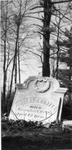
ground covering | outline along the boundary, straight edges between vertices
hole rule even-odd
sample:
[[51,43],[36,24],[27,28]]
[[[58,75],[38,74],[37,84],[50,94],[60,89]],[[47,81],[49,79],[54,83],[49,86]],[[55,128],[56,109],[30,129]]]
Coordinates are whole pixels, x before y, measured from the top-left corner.
[[38,122],[28,122],[21,120],[16,121],[10,120],[9,122],[8,118],[3,118],[2,121],[2,150],[40,150],[57,149],[72,149],[72,127],[68,128],[63,128],[62,126],[62,122],[57,124],[55,123],[57,122],[52,123],[49,127],[50,128],[42,127],[44,126],[40,123],[39,125]]

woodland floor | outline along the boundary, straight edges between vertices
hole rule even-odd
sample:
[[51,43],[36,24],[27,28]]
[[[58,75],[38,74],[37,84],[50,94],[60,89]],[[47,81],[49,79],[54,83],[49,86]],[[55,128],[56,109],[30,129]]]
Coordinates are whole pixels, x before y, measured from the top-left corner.
[[32,123],[20,122],[19,121],[15,123],[13,122],[11,122],[4,120],[2,122],[2,150],[47,150],[64,149],[72,149],[72,126],[69,128],[62,128],[62,125],[60,124],[54,124],[52,125],[48,128],[46,128],[40,125],[41,126],[36,126],[36,125]]

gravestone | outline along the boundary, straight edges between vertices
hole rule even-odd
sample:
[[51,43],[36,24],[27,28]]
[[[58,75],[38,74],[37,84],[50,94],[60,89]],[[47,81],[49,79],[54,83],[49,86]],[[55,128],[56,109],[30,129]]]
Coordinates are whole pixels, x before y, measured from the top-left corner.
[[68,128],[69,130],[70,126],[72,130],[72,120],[64,120],[62,124],[63,129],[64,128]]
[[56,79],[47,77],[30,77],[23,83],[25,84],[17,85],[16,95],[15,93],[15,95],[12,106],[9,116],[9,119],[15,120],[19,120],[34,121],[42,122],[44,124],[50,123],[54,121],[57,121],[61,119],[61,115],[63,102],[63,97],[66,90],[66,89],[61,88],[59,87],[59,83]]

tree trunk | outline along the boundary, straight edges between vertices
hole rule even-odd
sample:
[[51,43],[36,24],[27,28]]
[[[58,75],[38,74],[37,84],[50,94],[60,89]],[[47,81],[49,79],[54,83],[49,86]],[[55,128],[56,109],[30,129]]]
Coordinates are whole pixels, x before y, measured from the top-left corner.
[[[49,42],[50,44],[50,29],[49,31],[50,26],[51,16],[51,11],[52,5],[51,0],[44,0],[44,20],[43,29],[44,27],[43,36],[43,51],[44,53],[43,60],[42,75],[45,76],[50,76],[50,65],[49,61],[50,57],[50,49],[49,44],[50,46]],[[46,29],[48,30],[45,30]]]
[[7,77],[6,72],[6,67],[5,69],[6,65],[6,38],[5,36],[4,47],[4,59],[3,72],[4,77],[3,78],[3,111],[5,111],[6,103],[5,104],[6,94],[6,81]]
[[57,58],[56,71],[56,79],[58,79],[58,74],[59,62],[59,53],[60,49],[58,40],[59,38],[59,28],[58,26],[58,30],[57,41]]
[[60,16],[60,12],[59,14],[59,18],[58,27],[57,40],[57,58],[56,71],[56,79],[58,79],[59,69],[59,55],[60,49],[59,42],[59,38],[60,26],[61,19]]
[[15,90],[16,90],[17,78],[17,55],[16,53],[15,64]]
[[[15,51],[14,58],[12,71],[11,80],[10,88],[10,92],[9,92],[11,96],[12,87],[13,79],[13,77],[14,69],[16,69],[18,69],[14,67],[18,67],[16,66],[17,60],[17,51],[18,53],[17,49],[18,45],[19,33],[19,26],[17,26],[17,35],[15,47]],[[17,80],[17,74],[16,70],[15,71],[15,84]]]
[[57,54],[57,59],[56,72],[56,79],[58,79],[58,74],[59,62],[59,43],[57,43],[57,49],[58,47]]
[[18,68],[19,80],[19,85],[21,83],[21,79],[20,70],[20,55],[19,46],[19,42],[18,44]]
[[5,113],[6,105],[6,83],[7,77],[6,64],[6,47],[7,33],[7,18],[8,8],[8,4],[7,6],[8,2],[7,0],[5,10],[6,11],[5,14],[6,15],[5,18],[4,22],[5,22],[4,36],[4,58],[3,71],[3,110]]

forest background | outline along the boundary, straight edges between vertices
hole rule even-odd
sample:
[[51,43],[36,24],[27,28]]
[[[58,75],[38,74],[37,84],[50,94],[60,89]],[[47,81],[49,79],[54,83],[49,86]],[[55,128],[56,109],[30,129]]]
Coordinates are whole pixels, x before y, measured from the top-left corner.
[[1,77],[2,83],[1,92],[2,107],[2,111],[3,113],[8,111],[9,107],[9,101],[14,98],[14,94],[16,90],[16,84],[22,84],[27,77],[32,75],[36,75],[49,76],[55,77],[60,83],[61,88],[62,87],[67,87],[71,92],[72,86],[72,0],[4,0],[6,1],[1,1],[0,5],[1,13],[1,45],[1,59],[2,79]]

